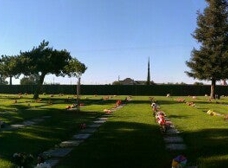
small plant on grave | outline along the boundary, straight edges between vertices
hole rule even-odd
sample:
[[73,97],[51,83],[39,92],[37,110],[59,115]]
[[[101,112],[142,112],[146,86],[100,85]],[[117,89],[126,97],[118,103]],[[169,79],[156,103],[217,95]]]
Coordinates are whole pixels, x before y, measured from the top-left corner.
[[33,163],[34,158],[32,154],[27,154],[23,152],[17,152],[19,153],[15,153],[13,154],[13,158],[14,164],[16,164],[19,168],[26,167],[31,167],[32,165],[32,161]]

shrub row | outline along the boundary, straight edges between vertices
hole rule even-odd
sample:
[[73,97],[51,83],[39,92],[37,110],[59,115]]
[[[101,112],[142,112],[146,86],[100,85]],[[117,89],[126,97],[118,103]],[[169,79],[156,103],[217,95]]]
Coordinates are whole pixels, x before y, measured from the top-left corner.
[[[149,85],[151,86],[143,85],[81,85],[81,94],[86,95],[96,95],[94,94],[101,95],[157,95],[159,96],[168,94],[168,93],[174,96],[200,95],[210,94],[210,86],[208,85],[199,86],[195,85]],[[67,94],[77,94],[77,86],[75,85],[44,85],[42,86],[41,95],[42,93],[51,94],[60,94],[58,93]],[[10,94],[14,94],[23,93],[33,94],[37,86],[33,85],[0,85],[0,93]],[[215,93],[219,95],[228,95],[228,87],[226,86],[222,86],[218,85],[220,86],[216,86],[216,90]]]

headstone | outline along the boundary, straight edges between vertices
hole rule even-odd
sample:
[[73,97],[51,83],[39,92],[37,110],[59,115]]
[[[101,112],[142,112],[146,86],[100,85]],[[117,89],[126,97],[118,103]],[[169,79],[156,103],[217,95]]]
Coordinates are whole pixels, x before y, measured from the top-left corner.
[[183,138],[179,136],[166,136],[168,137],[164,137],[164,141],[167,143],[174,143],[177,142],[175,143],[179,142],[183,142]]
[[37,119],[35,119],[31,120],[38,123],[39,122],[41,122],[45,120],[42,118],[35,118]]
[[14,128],[21,128],[26,126],[23,124],[12,124],[11,127]]
[[63,157],[70,153],[71,152],[73,148],[59,148],[55,149],[43,152],[45,155],[48,155],[52,157]]
[[59,162],[59,160],[57,159],[51,159],[44,161],[49,164],[50,164],[51,168],[52,167],[56,166]]
[[105,120],[95,120],[97,121],[93,121],[93,123],[98,124],[102,124],[106,122]]
[[180,133],[177,129],[173,128],[169,128],[171,129],[167,129],[166,134],[179,134]]
[[67,141],[64,141],[60,143],[60,147],[74,147],[79,145],[84,141],[82,140],[71,140]]
[[168,144],[167,143],[166,148],[173,151],[174,150],[185,150],[186,149],[186,145],[184,144],[170,143],[172,144]]
[[107,120],[109,118],[105,117],[100,117],[102,118],[98,118],[98,120]]
[[93,133],[98,130],[95,128],[87,128],[82,130],[79,132],[84,133]]
[[73,140],[74,139],[84,140],[90,137],[92,135],[90,134],[77,134],[73,136]]
[[30,126],[35,124],[35,122],[31,121],[24,121],[23,124],[27,126]]
[[97,128],[101,126],[103,124],[92,124],[87,126],[90,128]]

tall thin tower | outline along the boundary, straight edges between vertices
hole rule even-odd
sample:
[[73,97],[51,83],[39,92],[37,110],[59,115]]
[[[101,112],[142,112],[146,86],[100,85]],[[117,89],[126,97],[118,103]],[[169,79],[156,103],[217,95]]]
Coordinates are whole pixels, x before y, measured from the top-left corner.
[[147,79],[146,85],[150,85],[151,84],[150,77],[150,56],[148,59],[148,66]]

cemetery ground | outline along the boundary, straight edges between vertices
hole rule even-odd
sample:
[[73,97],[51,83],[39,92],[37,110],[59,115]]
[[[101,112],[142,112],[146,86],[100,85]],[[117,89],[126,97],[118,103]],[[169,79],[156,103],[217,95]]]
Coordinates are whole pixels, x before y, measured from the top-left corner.
[[[122,95],[121,96],[81,95],[81,101],[80,112],[73,110],[66,110],[66,107],[75,103],[76,96],[72,95],[40,95],[40,100],[34,100],[30,94],[8,95],[0,94],[0,120],[6,124],[0,130],[0,167],[3,168],[15,167],[13,154],[21,152],[28,154],[32,154],[34,158],[32,162],[33,166],[37,164],[37,156],[45,151],[52,149],[59,148],[59,144],[64,141],[71,140],[74,135],[82,131],[80,127],[82,123],[88,126],[93,123],[97,119],[106,115],[107,120],[79,145],[72,148],[72,151],[65,156],[58,158],[59,162],[55,167],[61,168],[78,167],[157,167],[162,168],[171,167],[172,159],[178,155],[183,154],[187,157],[187,161],[188,166],[196,166],[204,168],[223,167],[228,164],[228,121],[224,118],[228,113],[228,97],[222,96],[220,99],[212,100],[205,96],[182,96],[178,97],[154,96],[132,96],[125,106],[107,114],[104,110],[112,109],[115,105],[117,100],[123,100],[128,96]],[[178,131],[178,135],[182,138],[186,148],[178,150],[167,148],[167,142],[163,139],[168,136],[166,133],[162,133],[152,114],[151,98],[159,105],[159,110],[164,111],[168,118],[173,124]],[[29,123],[25,126],[20,127],[21,123]],[[213,113],[207,114],[210,109]]]

